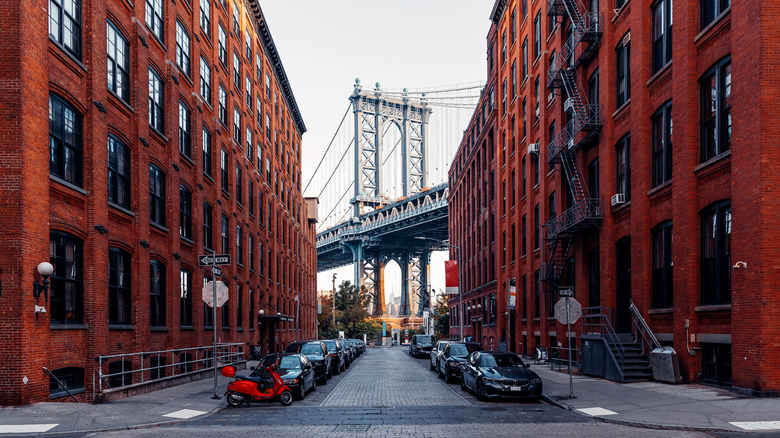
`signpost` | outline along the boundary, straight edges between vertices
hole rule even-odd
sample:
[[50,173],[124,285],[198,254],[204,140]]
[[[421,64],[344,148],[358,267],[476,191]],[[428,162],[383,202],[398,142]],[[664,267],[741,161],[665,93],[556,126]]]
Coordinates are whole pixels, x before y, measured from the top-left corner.
[[567,331],[566,335],[567,339],[568,361],[570,386],[570,398],[573,398],[572,356],[570,332],[571,324],[576,322],[580,317],[582,311],[580,303],[574,298],[574,291],[572,287],[560,287],[559,292],[560,299],[555,306],[555,317],[560,322],[567,325]]
[[[218,375],[217,354],[216,308],[221,306],[227,299],[227,290],[225,290],[224,296],[224,300],[219,304],[217,293],[217,284],[216,277],[222,275],[221,268],[216,268],[216,265],[227,265],[231,264],[231,259],[230,254],[217,254],[213,251],[211,255],[200,255],[198,258],[199,266],[211,266],[211,270],[215,278],[212,282],[212,303],[217,305],[212,305],[213,313],[213,322],[212,320],[214,339],[212,359],[214,367],[214,392],[213,399],[220,399],[217,390],[217,381]],[[206,293],[204,289],[203,297],[206,302]],[[224,283],[220,281],[219,283],[225,287]]]

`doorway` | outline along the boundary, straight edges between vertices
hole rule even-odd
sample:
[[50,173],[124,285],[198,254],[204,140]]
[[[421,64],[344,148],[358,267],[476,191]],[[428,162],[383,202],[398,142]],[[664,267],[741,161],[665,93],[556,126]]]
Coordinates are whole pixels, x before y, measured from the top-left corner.
[[631,333],[631,316],[629,308],[631,297],[631,246],[630,237],[624,237],[616,243],[617,256],[616,267],[616,281],[615,326],[614,328],[617,333]]

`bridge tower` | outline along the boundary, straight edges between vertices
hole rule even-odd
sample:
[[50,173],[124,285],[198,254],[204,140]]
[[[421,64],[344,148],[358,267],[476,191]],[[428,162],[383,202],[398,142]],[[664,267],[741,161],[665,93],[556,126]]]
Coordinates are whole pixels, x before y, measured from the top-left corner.
[[[354,143],[355,147],[354,196],[351,200],[354,221],[364,213],[381,208],[393,201],[384,195],[385,191],[382,165],[384,133],[388,124],[396,124],[401,134],[400,144],[402,171],[402,195],[406,197],[423,191],[427,184],[427,148],[428,122],[432,111],[425,98],[412,99],[405,94],[400,98],[383,94],[378,82],[373,90],[364,90],[357,78],[350,99],[354,115]],[[387,261],[395,260],[401,268],[402,282],[401,315],[411,315],[414,296],[422,298],[428,287],[430,251],[418,251],[413,248],[394,248],[390,254],[385,250],[372,248],[371,242],[363,238],[343,242],[352,253],[354,264],[354,284],[364,287],[372,297],[373,315],[384,315],[384,269]],[[422,315],[423,304],[415,313]]]

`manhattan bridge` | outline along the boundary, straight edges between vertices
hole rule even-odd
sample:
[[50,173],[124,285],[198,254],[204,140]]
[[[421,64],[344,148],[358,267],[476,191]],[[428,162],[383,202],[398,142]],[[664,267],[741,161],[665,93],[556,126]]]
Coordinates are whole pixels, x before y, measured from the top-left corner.
[[383,90],[378,82],[373,89],[364,88],[357,78],[348,105],[334,135],[304,189],[306,197],[318,197],[320,217],[316,241],[319,272],[349,265],[354,267],[353,284],[364,287],[371,298],[370,311],[375,316],[385,315],[385,267],[394,260],[401,270],[401,299],[399,313],[400,317],[421,315],[424,308],[430,306],[430,260],[432,251],[448,249],[448,170],[485,85],[477,83],[419,89]]

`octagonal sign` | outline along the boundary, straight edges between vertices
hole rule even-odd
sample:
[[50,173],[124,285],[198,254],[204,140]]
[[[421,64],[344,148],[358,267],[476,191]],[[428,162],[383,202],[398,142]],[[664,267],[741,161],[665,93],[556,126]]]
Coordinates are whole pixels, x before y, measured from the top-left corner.
[[[217,281],[216,287],[216,291],[217,307],[221,307],[228,299],[228,288],[226,284],[221,281]],[[213,307],[213,281],[208,281],[204,286],[202,290],[202,299],[209,307]]]
[[[554,305],[555,317],[556,319],[563,324],[573,324],[579,319],[582,313],[582,309],[580,304],[576,299],[570,298],[562,298]],[[567,306],[566,301],[569,300],[568,309],[568,315],[567,312]]]

